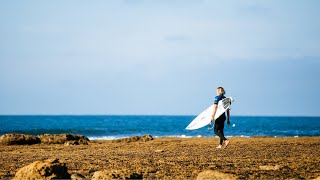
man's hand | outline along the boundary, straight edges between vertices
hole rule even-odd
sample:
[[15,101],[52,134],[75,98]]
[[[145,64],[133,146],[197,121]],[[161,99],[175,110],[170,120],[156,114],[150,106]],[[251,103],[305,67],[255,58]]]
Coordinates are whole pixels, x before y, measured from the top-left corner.
[[211,122],[214,122],[214,116],[211,116]]
[[231,124],[230,119],[229,118],[227,122],[228,126]]

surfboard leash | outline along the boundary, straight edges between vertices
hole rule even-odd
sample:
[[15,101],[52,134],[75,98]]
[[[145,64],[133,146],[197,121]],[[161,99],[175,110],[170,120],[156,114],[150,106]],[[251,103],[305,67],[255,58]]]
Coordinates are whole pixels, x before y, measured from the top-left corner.
[[212,123],[211,121],[208,125],[208,130],[209,132],[212,128],[213,129]]

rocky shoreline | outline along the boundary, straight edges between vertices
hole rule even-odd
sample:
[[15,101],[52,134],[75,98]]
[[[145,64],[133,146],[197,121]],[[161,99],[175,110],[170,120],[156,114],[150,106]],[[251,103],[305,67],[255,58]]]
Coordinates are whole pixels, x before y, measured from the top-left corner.
[[68,134],[44,134],[36,136],[32,135],[24,134],[7,134],[0,136],[0,145],[22,145],[43,144],[64,144],[68,145],[69,144],[78,145],[82,144],[83,145],[88,145],[89,139],[86,137],[82,135]]
[[[154,138],[149,135],[138,137],[133,137],[120,140],[93,140],[77,145],[77,143],[66,146],[66,142],[76,141],[74,139],[66,141],[58,140],[51,135],[48,142],[43,140],[38,143],[30,145],[0,145],[0,178],[7,178],[28,179],[29,176],[27,172],[33,172],[34,177],[41,177],[45,178],[43,174],[47,175],[47,178],[58,178],[79,179],[83,178],[92,179],[109,179],[113,178],[120,179],[201,179],[209,178],[228,179],[314,179],[320,176],[319,161],[320,163],[320,137],[280,138],[267,137],[245,138],[230,138],[231,144],[225,149],[214,149],[218,142],[218,138]],[[50,167],[64,173],[65,176],[55,175],[55,171],[49,168]],[[48,172],[41,172],[36,175],[37,169],[47,169]],[[58,135],[63,139],[68,139],[66,135]],[[24,167],[29,170],[23,170]]]

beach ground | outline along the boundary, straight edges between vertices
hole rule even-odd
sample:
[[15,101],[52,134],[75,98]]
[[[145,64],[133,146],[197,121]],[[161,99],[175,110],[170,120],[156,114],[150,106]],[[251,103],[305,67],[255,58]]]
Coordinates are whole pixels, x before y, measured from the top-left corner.
[[46,145],[42,144],[28,145],[0,146],[0,178],[13,177],[19,168],[23,167],[35,161],[57,158],[66,163],[70,174],[77,173],[83,175],[87,178],[91,178],[95,171],[106,170],[121,170],[142,173],[144,179],[191,179],[196,178],[199,173],[205,170],[216,170],[220,172],[232,174],[241,179],[292,179],[312,179],[320,176],[320,137],[311,137],[287,138],[283,137],[279,138],[269,137],[253,137],[249,138],[230,138],[231,143],[224,149],[216,149],[218,142],[218,138],[156,138],[152,141],[144,142],[118,143],[107,140],[101,140],[91,141],[89,145],[76,145],[72,146],[58,145]]

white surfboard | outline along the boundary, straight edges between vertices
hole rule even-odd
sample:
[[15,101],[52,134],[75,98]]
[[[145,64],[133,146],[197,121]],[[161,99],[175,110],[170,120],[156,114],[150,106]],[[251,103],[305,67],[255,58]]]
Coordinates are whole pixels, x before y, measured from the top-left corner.
[[[209,107],[197,116],[186,128],[188,130],[193,130],[201,128],[207,125],[211,122],[211,119],[213,111],[213,106],[215,105],[212,105]],[[215,120],[219,117],[226,111],[229,109],[230,109],[231,102],[235,101],[231,98],[233,97],[228,97],[223,99],[218,102],[218,107],[214,118]]]

